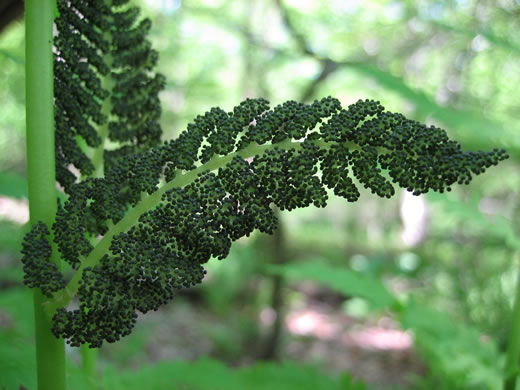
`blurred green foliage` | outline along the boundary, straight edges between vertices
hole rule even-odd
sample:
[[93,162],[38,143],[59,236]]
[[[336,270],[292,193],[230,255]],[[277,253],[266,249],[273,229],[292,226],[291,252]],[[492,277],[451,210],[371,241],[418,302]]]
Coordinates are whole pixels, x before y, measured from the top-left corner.
[[28,199],[28,191],[27,180],[23,177],[19,175],[12,172],[0,172],[0,195],[12,198],[19,199]]
[[0,171],[13,170],[17,172],[24,172],[24,161],[25,143],[24,139],[25,125],[25,100],[24,91],[25,87],[24,80],[24,24],[16,21],[3,32],[0,37],[0,79],[0,121]]
[[284,266],[276,265],[270,265],[267,269],[268,272],[279,273],[290,279],[296,279],[311,280],[317,283],[323,284],[338,291],[346,296],[361,297],[368,301],[374,309],[391,307],[395,300],[386,287],[377,279],[372,276],[350,270],[345,267],[335,267],[327,266],[322,259],[317,260],[300,264],[293,263]]
[[[327,375],[317,368],[288,361],[283,363],[263,363],[235,370],[216,360],[205,358],[193,362],[183,361],[166,361],[152,365],[144,365],[137,370],[122,370],[112,363],[103,362],[101,388],[127,390],[148,388],[156,390],[186,389],[195,390],[238,390],[247,389],[256,390],[314,389],[355,390],[366,390],[370,389],[360,382],[356,381],[347,373],[335,376]],[[0,295],[0,308],[5,311],[2,326],[0,330],[0,362],[1,384],[5,390],[18,390],[20,385],[30,389],[36,388],[35,374],[34,344],[32,340],[32,324],[31,307],[25,303],[30,298],[31,292],[24,289],[13,289]],[[69,388],[81,390],[87,388],[83,374],[76,364],[72,363],[67,366]],[[135,339],[131,343],[138,345]]]
[[[176,136],[194,116],[216,105],[228,110],[245,96],[264,96],[276,104],[287,99],[310,100],[326,95],[334,95],[347,105],[361,98],[380,99],[386,108],[443,127],[468,149],[506,147],[513,159],[473,181],[470,187],[455,188],[450,196],[430,194],[425,198],[429,213],[423,222],[426,229],[424,240],[413,246],[403,244],[399,198],[384,202],[365,192],[357,204],[347,204],[332,197],[328,209],[307,209],[280,216],[285,232],[285,258],[281,264],[269,238],[257,235],[236,244],[227,260],[208,264],[208,279],[200,289],[186,292],[174,306],[181,311],[159,313],[156,319],[142,320],[134,335],[101,352],[105,388],[204,389],[306,388],[363,389],[350,384],[349,376],[330,376],[307,366],[262,364],[235,371],[214,360],[152,364],[151,340],[171,314],[199,320],[190,330],[212,342],[209,354],[236,364],[251,363],[265,341],[266,325],[259,324],[260,313],[273,307],[275,277],[282,277],[283,311],[288,312],[312,297],[300,291],[302,281],[334,291],[343,303],[366,302],[364,320],[373,322],[384,313],[412,332],[426,371],[410,380],[410,389],[495,389],[500,380],[503,349],[507,339],[514,286],[518,273],[518,221],[520,177],[519,103],[520,6],[517,1],[429,0],[314,1],[310,0],[135,0],[153,20],[152,40],[160,55],[160,70],[168,78],[168,89],[162,94],[165,137]],[[0,215],[0,387],[15,388],[22,377],[27,388],[35,388],[29,292],[19,289],[22,274],[17,259],[23,228]],[[23,198],[26,193],[24,151],[24,23],[16,22],[0,34],[0,211],[2,197]],[[82,389],[81,373],[70,364],[70,388]],[[289,341],[281,342],[282,358]],[[190,316],[194,310],[211,314]],[[186,356],[174,348],[172,355]]]

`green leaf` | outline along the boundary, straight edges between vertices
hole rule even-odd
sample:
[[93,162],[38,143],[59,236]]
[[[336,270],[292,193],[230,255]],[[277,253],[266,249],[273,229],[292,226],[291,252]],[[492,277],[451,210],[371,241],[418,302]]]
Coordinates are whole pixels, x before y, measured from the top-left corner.
[[332,376],[326,376],[314,367],[306,366],[291,362],[283,362],[278,364],[268,363],[260,363],[242,370],[243,383],[244,389],[280,390],[293,389],[303,390],[326,389],[353,389],[353,387],[339,387],[337,383],[337,379]]
[[270,363],[258,363],[251,366],[238,369],[233,369],[216,360],[205,358],[194,362],[178,361],[162,362],[156,365],[143,367],[136,372],[118,372],[110,367],[106,369],[103,375],[103,387],[112,390],[128,390],[148,388],[156,390],[268,390],[290,390],[294,389],[303,390],[365,390],[369,389],[362,383],[353,381],[351,375],[346,373],[338,377],[325,374],[315,367],[292,362]]
[[24,288],[3,290],[0,296],[0,311],[8,314],[9,317],[17,334],[21,337],[28,338],[34,337],[34,329],[32,307],[28,302],[31,302],[33,293],[30,289]]
[[21,243],[26,232],[26,225],[22,226],[12,222],[0,220],[0,247],[3,251],[17,254],[21,251],[22,247]]
[[54,1],[54,17],[55,19],[59,17],[60,15],[59,9],[58,8],[57,3],[58,2]]
[[432,373],[444,388],[457,389],[500,389],[504,359],[492,339],[488,338],[484,339],[481,333],[477,329],[463,325],[457,322],[447,314],[435,311],[410,301],[406,305],[400,317],[402,326],[413,331],[416,345]]
[[[34,345],[29,342],[14,331],[10,329],[0,328],[0,389],[5,390],[19,390],[23,386],[29,389],[36,389],[36,362]],[[3,311],[0,308],[0,313]]]
[[1,55],[17,64],[18,65],[23,66],[25,65],[25,61],[23,57],[21,57],[17,54],[16,54],[9,50],[4,49],[0,49],[0,55]]
[[32,295],[31,291],[27,289],[10,289],[3,291],[0,295],[0,318],[2,318],[2,323],[0,326],[0,389],[13,390],[18,390],[21,384],[30,389],[36,389],[36,364],[34,344],[32,341],[34,332],[32,309],[30,304]]
[[1,195],[18,199],[28,198],[28,192],[27,179],[21,176],[11,172],[0,172],[0,195]]
[[427,195],[429,200],[440,205],[446,212],[449,215],[467,223],[473,227],[477,227],[483,230],[489,236],[493,236],[504,241],[507,247],[514,250],[520,250],[520,239],[514,229],[510,221],[502,216],[496,216],[490,218],[483,215],[479,208],[479,204],[480,198],[474,194],[466,203],[462,201],[453,194],[447,194],[431,193]]
[[364,298],[375,308],[388,308],[397,301],[380,280],[369,275],[353,271],[343,267],[336,267],[328,265],[319,260],[317,261],[296,264],[272,265],[268,265],[266,268],[268,272],[282,275],[290,279],[305,280],[309,280],[320,283],[339,292],[349,296],[355,296]]
[[349,390],[367,390],[369,389],[365,383],[355,380],[351,374],[347,372],[344,372],[340,377],[340,383],[339,387],[340,389]]

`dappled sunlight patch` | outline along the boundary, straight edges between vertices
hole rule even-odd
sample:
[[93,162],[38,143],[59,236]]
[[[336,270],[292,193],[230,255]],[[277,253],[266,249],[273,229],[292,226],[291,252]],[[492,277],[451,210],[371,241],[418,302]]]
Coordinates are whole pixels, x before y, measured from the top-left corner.
[[366,349],[387,350],[406,350],[412,348],[413,342],[412,336],[407,332],[395,329],[388,329],[377,327],[370,327],[357,332],[349,333],[345,333],[341,340],[345,345],[354,346]]
[[20,224],[26,224],[29,220],[29,210],[28,205],[26,200],[18,200],[13,198],[0,196],[0,219],[4,219]]
[[[384,324],[373,326],[368,325],[358,330],[353,330],[347,329],[353,324],[347,323],[336,315],[332,314],[328,315],[313,308],[305,308],[305,309],[294,311],[288,314],[286,321],[286,326],[290,333],[300,336],[310,336],[322,340],[337,340],[347,347],[352,347],[366,349],[389,351],[394,350],[398,351],[411,349],[413,346],[413,340],[412,335],[408,332],[397,329],[392,329],[384,326]],[[266,320],[274,321],[274,317],[277,313],[268,313],[266,312],[264,316]]]
[[286,324],[289,331],[297,335],[312,336],[321,339],[334,339],[339,333],[339,326],[330,320],[332,319],[324,314],[312,309],[306,309],[294,312],[293,312],[288,315],[286,320]]

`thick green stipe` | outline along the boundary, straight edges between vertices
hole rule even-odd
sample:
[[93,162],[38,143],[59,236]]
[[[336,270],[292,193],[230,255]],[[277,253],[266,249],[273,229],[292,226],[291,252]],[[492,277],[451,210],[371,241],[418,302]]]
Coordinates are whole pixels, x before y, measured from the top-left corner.
[[[25,263],[25,282],[34,287],[47,285],[45,278],[49,277],[49,272],[61,278],[58,271],[60,262],[55,246],[44,241],[49,226],[53,223],[56,211],[56,183],[54,164],[53,75],[52,61],[54,0],[25,0],[25,28],[26,50],[25,54],[26,96],[26,119],[27,167],[30,217],[33,230],[28,236],[37,239],[33,242],[24,244],[26,255],[34,249],[35,258]],[[44,304],[49,303],[49,291],[44,293],[39,289],[34,289],[34,313],[37,379],[39,390],[66,390],[65,359],[64,339],[56,339],[51,332],[52,322],[44,310]],[[55,251],[51,254],[49,249],[53,246]]]

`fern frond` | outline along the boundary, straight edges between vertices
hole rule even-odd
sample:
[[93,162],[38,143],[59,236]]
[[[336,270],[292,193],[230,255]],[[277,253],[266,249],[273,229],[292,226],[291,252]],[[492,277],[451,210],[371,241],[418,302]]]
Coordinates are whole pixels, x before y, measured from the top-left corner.
[[[126,6],[129,1],[118,1],[109,6],[103,0],[58,0],[59,16],[56,20],[58,34],[55,40],[55,81],[56,163],[58,180],[67,192],[78,179],[70,168],[72,164],[84,177],[94,175],[96,170],[102,168],[104,159],[105,169],[116,164],[121,156],[141,152],[159,143],[162,132],[158,122],[161,111],[158,93],[164,88],[165,80],[161,74],[152,73],[158,57],[146,37],[151,25],[149,18],[138,21],[139,9]],[[119,147],[110,151],[103,149],[106,139],[119,143]],[[89,148],[82,150],[76,141],[77,136],[83,139]]]
[[[360,101],[344,110],[337,99],[329,97],[308,105],[291,101],[269,110],[265,99],[248,99],[230,113],[216,108],[196,118],[178,138],[141,154],[127,157],[103,179],[90,179],[75,186],[70,198],[58,215],[54,228],[56,241],[64,258],[76,267],[81,264],[76,279],[68,285],[68,294],[78,294],[80,308],[69,312],[62,307],[56,312],[54,333],[75,345],[87,342],[98,347],[104,340],[112,342],[129,333],[134,325],[137,312],[153,310],[172,299],[177,290],[200,283],[205,273],[203,266],[211,257],[222,259],[228,254],[232,242],[256,229],[270,234],[276,228],[276,217],[270,206],[288,210],[311,205],[325,207],[328,189],[352,202],[358,199],[359,191],[353,177],[378,196],[390,197],[395,193],[392,182],[417,194],[433,190],[442,192],[457,182],[464,183],[507,157],[504,151],[478,152],[463,152],[459,144],[448,139],[444,130],[409,120],[402,115],[388,112],[376,101]],[[124,217],[114,203],[121,193],[120,182],[129,183],[129,192],[133,194],[133,210]],[[107,233],[98,245],[109,250],[93,249],[84,234],[94,220]]]

